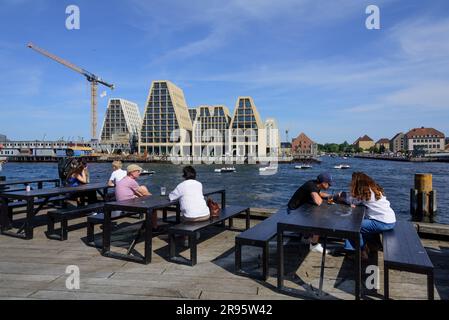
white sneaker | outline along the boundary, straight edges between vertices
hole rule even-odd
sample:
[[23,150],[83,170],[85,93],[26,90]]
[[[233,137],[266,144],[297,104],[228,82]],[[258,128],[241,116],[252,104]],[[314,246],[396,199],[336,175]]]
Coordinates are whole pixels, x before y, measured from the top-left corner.
[[[310,245],[310,251],[312,252],[323,253],[324,251],[324,249],[320,243],[319,243],[315,245],[314,246],[311,242]],[[328,252],[330,251],[326,250],[326,254],[330,253]]]

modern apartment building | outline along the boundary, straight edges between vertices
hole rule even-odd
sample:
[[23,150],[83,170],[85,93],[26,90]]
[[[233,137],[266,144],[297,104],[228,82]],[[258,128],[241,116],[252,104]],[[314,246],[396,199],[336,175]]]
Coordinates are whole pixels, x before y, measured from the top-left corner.
[[353,144],[356,148],[359,148],[365,151],[370,149],[370,148],[374,147],[375,144],[373,139],[366,135],[363,136],[358,138]]
[[173,155],[190,155],[192,134],[192,123],[183,91],[171,82],[166,80],[152,81],[145,108],[143,123],[142,123],[139,147],[140,152],[156,155],[170,155],[173,151]]
[[390,140],[390,150],[395,153],[402,152],[406,151],[405,150],[405,134],[401,132],[397,134]]
[[189,111],[189,115],[191,119],[193,125],[194,120],[195,121],[197,113],[197,108],[189,108],[188,111]]
[[268,118],[265,122],[265,123],[267,150],[266,152],[267,156],[277,156],[281,155],[281,147],[279,129],[277,122],[274,118]]
[[405,136],[405,144],[407,152],[420,152],[431,153],[440,152],[445,150],[445,135],[441,132],[433,128],[426,128],[423,127],[419,128],[415,128],[409,131]]
[[387,138],[381,138],[375,143],[375,147],[379,150],[385,152],[390,151],[390,140]]
[[295,156],[316,156],[317,154],[318,148],[317,144],[313,141],[306,135],[302,132],[298,137],[292,140],[292,155]]
[[212,156],[223,156],[227,153],[226,145],[229,141],[229,128],[231,120],[229,109],[225,106],[221,105],[211,106],[204,105],[198,107],[195,109],[189,109],[190,114],[195,114],[193,125],[193,150],[192,155],[197,156],[205,155]]
[[101,144],[128,144],[134,140],[138,142],[139,133],[142,123],[138,106],[137,104],[127,100],[119,98],[109,99],[107,108],[101,132]]
[[232,146],[230,155],[240,157],[248,157],[248,160],[254,160],[255,157],[266,157],[266,134],[265,127],[258,112],[255,104],[252,98],[248,96],[238,98],[230,126],[231,130],[231,146]]

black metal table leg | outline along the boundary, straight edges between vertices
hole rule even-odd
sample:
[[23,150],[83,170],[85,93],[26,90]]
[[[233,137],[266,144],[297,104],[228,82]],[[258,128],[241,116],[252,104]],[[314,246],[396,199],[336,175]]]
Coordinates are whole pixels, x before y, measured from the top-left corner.
[[236,242],[235,247],[235,272],[236,274],[240,272],[241,270],[241,253],[242,247],[240,243],[238,242]]
[[384,298],[385,300],[389,300],[389,270],[388,265],[384,264]]
[[34,197],[33,199],[32,197],[27,199],[27,211],[26,216],[25,235],[25,239],[29,240],[34,238],[33,237],[33,231],[34,227],[33,223],[34,211]]
[[0,200],[0,206],[1,204],[0,211],[0,223],[1,231],[3,231],[9,228],[11,221],[10,221],[8,213],[9,213],[8,204],[8,198],[4,197],[1,197]]
[[193,232],[193,233],[189,235],[190,257],[191,255],[191,266],[193,266],[197,264],[197,247],[196,232]]
[[246,210],[246,229],[247,231],[250,227],[250,209]]
[[326,256],[327,240],[327,236],[325,236],[324,239],[323,251],[322,258],[320,275],[319,286],[319,296],[322,296],[323,294],[322,288],[323,289],[324,276],[325,260]]
[[278,261],[278,275],[277,284],[278,290],[282,290],[283,286],[284,278],[284,262],[283,241],[283,230],[278,227],[277,241]]
[[153,229],[152,221],[152,217],[154,210],[150,209],[152,210],[147,210],[145,217],[145,244],[144,263],[148,265],[151,261],[152,255],[152,227]]
[[428,296],[428,300],[434,300],[434,275],[433,271],[432,271],[428,273],[427,278]]
[[102,249],[103,254],[107,254],[110,252],[111,238],[111,209],[107,207],[104,210],[103,232],[103,251]]
[[357,234],[354,240],[355,240],[356,247],[355,268],[355,298],[356,300],[360,300],[361,296],[361,251],[360,234]]

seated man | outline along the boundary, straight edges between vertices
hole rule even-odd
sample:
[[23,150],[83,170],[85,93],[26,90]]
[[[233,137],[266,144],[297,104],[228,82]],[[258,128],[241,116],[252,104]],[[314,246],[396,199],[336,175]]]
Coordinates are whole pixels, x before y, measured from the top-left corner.
[[[294,210],[298,208],[302,205],[307,203],[319,206],[323,203],[323,198],[328,199],[330,195],[321,191],[329,189],[333,181],[332,176],[328,173],[323,173],[318,176],[316,180],[310,180],[305,183],[300,187],[296,191],[288,203],[288,210]],[[310,250],[313,252],[318,252],[323,253],[323,248],[319,242],[319,236],[314,234],[310,243]]]
[[[116,201],[123,201],[145,196],[150,196],[151,194],[145,186],[139,186],[136,180],[140,175],[143,169],[139,165],[132,164],[127,167],[127,176],[117,182],[115,190]],[[152,217],[152,221],[153,229],[157,228],[157,216],[156,211]]]

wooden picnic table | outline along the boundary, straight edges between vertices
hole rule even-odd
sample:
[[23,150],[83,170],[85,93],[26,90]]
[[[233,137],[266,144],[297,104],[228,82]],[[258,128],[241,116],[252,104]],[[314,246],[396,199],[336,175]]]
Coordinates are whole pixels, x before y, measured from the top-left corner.
[[319,286],[321,295],[323,283],[327,236],[331,236],[353,240],[355,244],[355,255],[356,255],[354,272],[355,278],[355,298],[359,301],[361,293],[361,265],[360,236],[361,224],[364,218],[365,213],[365,209],[361,207],[352,208],[345,205],[324,203],[320,206],[305,204],[279,220],[277,224],[278,267],[278,274],[277,285],[279,290],[289,290],[284,287],[284,250],[283,246],[284,236],[284,232],[293,232],[305,234],[316,234],[324,237],[323,251]]
[[[176,206],[176,222],[180,223],[180,207],[179,200],[171,201],[168,196],[152,195],[124,201],[106,202],[104,210],[103,235],[103,246],[102,253],[104,256],[132,261],[147,264],[151,263],[152,245],[152,225],[151,216],[155,210],[162,209],[171,206]],[[111,251],[111,211],[123,211],[130,215],[137,213],[141,213],[145,215],[144,222],[140,230],[144,229],[144,236],[145,246],[143,258],[115,252]],[[226,208],[226,191],[222,188],[208,189],[206,188],[203,193],[205,197],[215,194],[221,194],[221,200],[222,208]]]
[[[65,196],[92,191],[96,191],[105,200],[109,186],[104,183],[92,183],[74,187],[58,187],[50,189],[38,189],[29,191],[1,192],[0,195],[0,200],[1,210],[0,214],[1,234],[22,238],[28,240],[33,238],[33,231],[34,227],[33,222],[34,218],[44,206],[54,198],[63,195]],[[8,204],[10,200],[26,201],[26,218],[22,227],[16,232],[10,231],[11,227],[11,222],[8,213]],[[36,209],[35,207],[35,199],[42,199]],[[21,234],[23,230],[26,234]]]

